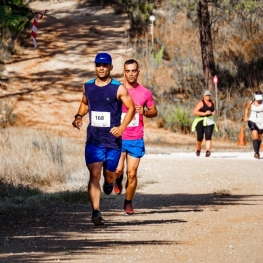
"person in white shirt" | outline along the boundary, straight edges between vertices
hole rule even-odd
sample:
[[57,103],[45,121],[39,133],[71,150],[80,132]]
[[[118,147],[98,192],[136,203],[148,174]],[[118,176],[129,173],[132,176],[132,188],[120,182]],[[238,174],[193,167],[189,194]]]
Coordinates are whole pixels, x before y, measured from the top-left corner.
[[[263,96],[261,91],[256,91],[254,95],[254,100],[250,101],[246,104],[244,116],[244,122],[248,122],[248,126],[252,133],[253,146],[254,150],[254,157],[259,159],[260,157],[260,153],[261,139],[263,131]],[[250,116],[249,114],[250,111]]]

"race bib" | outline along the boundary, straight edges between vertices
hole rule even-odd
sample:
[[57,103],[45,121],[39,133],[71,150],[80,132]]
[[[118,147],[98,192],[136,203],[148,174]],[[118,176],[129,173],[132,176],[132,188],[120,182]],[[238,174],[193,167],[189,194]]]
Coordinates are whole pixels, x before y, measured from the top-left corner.
[[213,125],[214,123],[214,119],[213,118],[209,118],[208,116],[207,121],[207,126]]
[[110,127],[110,112],[103,112],[91,111],[91,126],[98,127]]
[[[140,114],[136,113],[131,121],[128,125],[128,127],[135,127],[139,126],[139,115]],[[121,118],[121,122],[122,122],[126,114],[127,113],[122,113]]]

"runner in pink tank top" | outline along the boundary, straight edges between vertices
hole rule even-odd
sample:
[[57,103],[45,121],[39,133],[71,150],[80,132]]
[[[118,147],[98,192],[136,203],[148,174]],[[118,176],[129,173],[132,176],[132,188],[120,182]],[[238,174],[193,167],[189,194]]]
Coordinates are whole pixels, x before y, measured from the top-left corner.
[[[145,154],[145,149],[143,135],[144,137],[144,117],[153,118],[157,116],[157,111],[151,91],[138,83],[137,81],[139,74],[139,67],[137,61],[132,59],[126,61],[124,65],[124,75],[126,79],[123,84],[127,89],[134,102],[136,112],[133,119],[125,129],[122,135],[122,152],[116,172],[117,176],[116,182],[114,184],[114,190],[116,194],[120,194],[122,191],[122,184],[125,162],[126,159],[126,166],[127,180],[125,185],[126,189],[126,192],[124,204],[124,212],[129,215],[135,214],[135,212],[132,206],[132,200],[135,194],[137,183],[137,172],[141,157]],[[126,107],[123,104],[122,111],[122,118],[124,118],[127,111]]]
[[[133,88],[130,87],[129,83],[126,80],[123,84],[128,90],[129,93],[133,99],[135,107],[137,106],[137,110],[135,115],[133,119],[123,132],[122,137],[123,140],[133,140],[142,139],[144,135],[144,114],[147,112],[142,108],[146,107],[148,109],[152,108],[150,107],[155,107],[155,103],[153,99],[152,94],[150,90],[137,83],[137,86]],[[122,108],[123,116],[127,113],[127,109],[124,104],[123,104]]]

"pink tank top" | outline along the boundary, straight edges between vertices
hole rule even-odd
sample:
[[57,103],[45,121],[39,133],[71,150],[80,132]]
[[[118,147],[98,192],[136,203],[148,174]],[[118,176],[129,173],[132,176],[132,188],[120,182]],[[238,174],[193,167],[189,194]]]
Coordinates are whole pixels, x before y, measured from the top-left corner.
[[[127,140],[135,140],[143,138],[144,134],[144,116],[141,114],[135,113],[134,119],[132,120],[125,130],[122,135],[122,139]],[[155,104],[150,90],[139,84],[136,88],[127,88],[128,91],[134,102],[134,105],[138,105],[138,104],[148,108],[153,106]],[[122,109],[123,114],[127,113],[127,109],[123,104]]]

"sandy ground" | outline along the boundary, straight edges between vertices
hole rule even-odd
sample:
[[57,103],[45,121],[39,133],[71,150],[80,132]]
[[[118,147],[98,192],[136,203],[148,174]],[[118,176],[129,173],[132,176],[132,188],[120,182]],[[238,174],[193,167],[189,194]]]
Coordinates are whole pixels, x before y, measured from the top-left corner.
[[12,217],[12,222],[5,227],[2,234],[0,262],[110,262],[140,262],[144,263],[157,262],[238,262],[262,262],[263,258],[262,248],[263,238],[262,218],[263,212],[263,197],[262,160],[253,159],[253,152],[215,152],[208,158],[201,156],[197,158],[193,152],[172,152],[170,148],[163,147],[160,154],[146,154],[142,159],[138,174],[139,180],[138,190],[133,202],[136,212],[135,216],[125,216],[123,210],[124,194],[118,196],[113,193],[109,196],[103,195],[101,209],[106,223],[106,227],[94,227],[90,218],[90,207],[83,205],[59,205],[55,207],[48,207],[33,215],[19,215]]
[[[203,152],[199,158],[195,156],[195,136],[175,134],[163,129],[158,129],[154,123],[147,122],[145,134],[147,154],[142,158],[138,174],[139,182],[133,205],[137,213],[133,216],[124,216],[123,211],[124,194],[103,196],[101,208],[107,226],[100,228],[94,227],[91,223],[89,206],[60,204],[55,207],[49,206],[31,213],[1,215],[0,220],[1,225],[0,262],[124,262],[138,262],[142,263],[159,262],[165,263],[178,262],[259,263],[263,262],[262,246],[263,242],[263,194],[262,159],[254,160],[251,145],[240,147],[233,143],[214,140],[212,156],[206,159]],[[112,75],[121,80],[121,69],[116,65],[122,65],[123,60],[130,57],[125,31],[127,27],[127,17],[123,16],[116,17],[112,9],[108,8],[102,11],[99,7],[90,7],[76,1],[61,1],[57,2],[33,2],[32,6],[39,10],[49,9],[54,20],[44,18],[39,22],[38,49],[34,49],[31,39],[6,68],[6,74],[12,78],[12,83],[1,91],[2,97],[16,100],[15,110],[19,117],[19,125],[33,128],[54,130],[64,136],[76,138],[85,138],[85,129],[79,132],[73,129],[71,125],[72,119],[78,108],[81,97],[81,84],[93,75],[92,62],[96,53],[101,50],[110,52],[114,58],[115,70]]]

